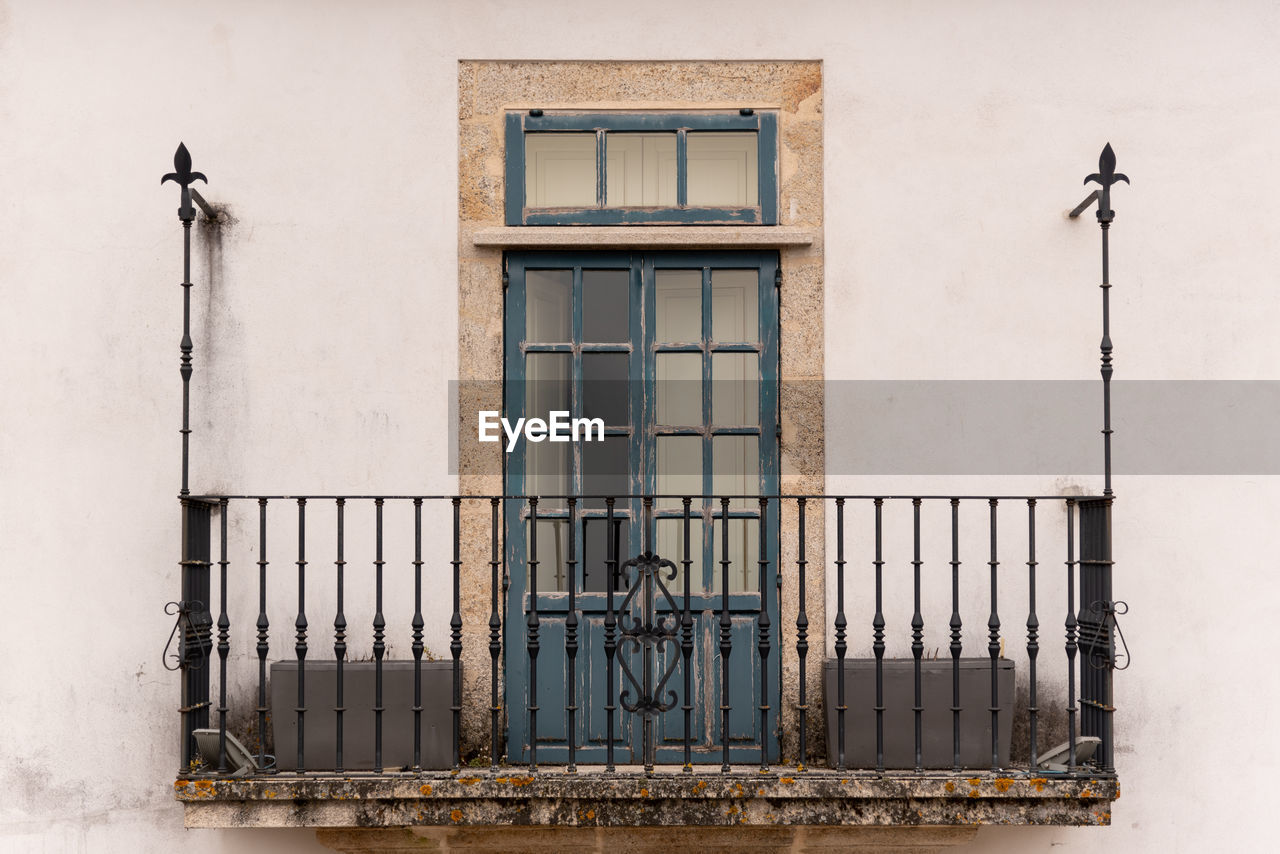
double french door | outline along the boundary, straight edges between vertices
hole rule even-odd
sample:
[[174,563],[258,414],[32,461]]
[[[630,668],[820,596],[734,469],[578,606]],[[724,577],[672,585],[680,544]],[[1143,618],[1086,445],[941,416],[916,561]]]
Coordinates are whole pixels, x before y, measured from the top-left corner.
[[[641,761],[641,715],[625,711],[619,697],[624,690],[634,705],[649,669],[651,687],[671,671],[662,693],[672,707],[652,718],[656,762],[683,762],[686,704],[692,706],[690,736],[694,762],[721,761],[723,678],[719,622],[727,600],[730,621],[729,736],[731,762],[777,758],[778,655],[765,678],[755,644],[761,607],[777,627],[777,502],[762,507],[751,495],[776,494],[778,477],[778,349],[777,254],[766,252],[512,253],[507,258],[509,285],[506,297],[504,415],[512,424],[520,417],[550,419],[553,411],[604,422],[603,441],[520,441],[506,456],[507,494],[539,496],[534,526],[529,501],[506,501],[506,557],[510,577],[505,634],[509,761],[527,761],[533,737],[540,762],[564,761],[568,757],[570,684],[574,695],[574,741],[579,762],[603,762],[607,737],[607,706],[614,706],[614,749],[617,762]],[[684,608],[686,557],[694,639],[687,697],[679,646],[660,643],[647,660],[636,643],[619,645],[612,683],[607,679],[604,627],[611,585],[615,610],[621,607],[638,575],[624,569],[611,579],[606,560],[611,538],[621,564],[647,550],[675,563],[661,578],[672,598],[654,597],[657,615]],[[535,590],[538,633],[536,735],[530,732],[531,677],[528,643]],[[577,614],[577,653],[573,668],[566,652],[566,622],[572,597]],[[638,496],[691,496],[689,550],[685,552],[683,501],[678,497],[657,497],[648,504]],[[627,607],[640,618],[644,596],[636,595]],[[615,496],[612,531],[604,496]],[[771,710],[762,728],[760,705]]]

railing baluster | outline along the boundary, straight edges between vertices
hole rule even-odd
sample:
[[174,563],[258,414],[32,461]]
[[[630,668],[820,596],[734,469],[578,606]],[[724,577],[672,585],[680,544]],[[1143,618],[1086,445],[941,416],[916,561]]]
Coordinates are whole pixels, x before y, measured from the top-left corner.
[[615,696],[617,689],[614,679],[614,661],[617,647],[616,632],[617,623],[614,608],[614,589],[616,585],[618,540],[612,533],[615,527],[614,515],[615,499],[609,496],[606,500],[606,613],[604,623],[604,646],[606,658],[606,767],[609,772],[615,771],[614,756],[614,736]]
[[412,620],[412,636],[411,649],[415,664],[414,671],[413,732],[413,771],[421,772],[421,748],[422,680],[421,663],[424,649],[423,638],[424,621],[421,611],[422,585],[422,498],[413,498],[414,512],[414,604],[415,608]]
[[529,721],[529,742],[530,758],[529,771],[537,772],[537,660],[539,652],[539,623],[537,607],[537,511],[538,497],[529,497],[529,534],[530,554],[527,564],[527,573],[529,593],[529,611],[527,619],[527,652],[529,660],[529,697],[528,701]]
[[798,660],[798,688],[799,692],[797,709],[798,715],[798,770],[804,770],[807,757],[807,719],[806,664],[808,645],[807,633],[808,625],[806,606],[806,554],[805,550],[806,530],[805,516],[806,500],[803,496],[797,499],[798,521],[798,554],[797,563],[798,585],[798,612],[796,620],[796,649]]
[[346,562],[344,556],[344,522],[345,498],[336,498],[336,614],[334,622],[335,636],[334,650],[336,662],[335,749],[335,770],[341,772],[344,766],[343,757],[344,713],[344,665],[347,645],[345,637],[347,624],[344,612],[344,574]]
[[885,623],[882,607],[882,570],[884,562],[882,556],[882,520],[883,498],[876,497],[874,501],[874,540],[875,556],[874,560],[875,580],[875,613],[873,619],[873,651],[876,659],[875,672],[875,683],[876,703],[874,708],[876,716],[876,771],[881,772],[885,771],[884,758],[884,719],[883,670]]
[[768,601],[767,570],[769,565],[767,547],[767,533],[768,501],[767,497],[759,497],[759,534],[758,577],[760,597],[760,607],[758,621],[759,638],[758,649],[761,667],[760,700],[760,725],[761,757],[760,770],[766,773],[768,769],[768,755],[767,751],[769,739],[768,716],[770,709],[768,698],[768,660],[770,653],[770,620],[768,616]]
[[[645,632],[654,630],[656,622],[654,591],[657,568],[650,572],[637,567],[635,582],[640,588],[641,617],[631,625],[641,627]],[[642,743],[642,760],[645,772],[650,775],[653,771],[655,754],[654,728],[655,716],[653,708],[641,708]],[[642,498],[642,555],[654,555],[654,538],[653,497],[647,495]],[[654,644],[641,641],[642,679],[642,696],[646,701],[653,699],[653,671],[655,652]]]
[[374,635],[373,651],[375,660],[375,700],[373,708],[375,719],[375,744],[374,771],[380,773],[383,769],[382,753],[383,743],[383,659],[385,652],[384,634],[385,620],[382,610],[383,604],[383,498],[375,498],[375,615],[373,621]]
[[730,677],[729,658],[732,651],[731,622],[729,614],[729,577],[730,571],[729,548],[729,498],[721,498],[722,520],[722,606],[719,621],[720,634],[719,647],[721,655],[722,685],[721,710],[722,772],[728,773],[731,769],[730,762]]
[[568,662],[568,676],[566,688],[566,730],[568,741],[568,758],[567,773],[576,773],[576,660],[578,649],[578,618],[576,608],[576,509],[577,498],[568,497],[568,531],[567,570],[569,590],[569,610],[566,617],[565,634],[565,645]]
[[836,566],[837,570],[837,612],[835,622],[835,648],[837,659],[837,770],[844,771],[846,767],[845,737],[846,729],[845,660],[847,650],[846,633],[847,622],[844,607],[844,584],[845,570],[844,547],[844,512],[845,498],[836,498],[837,552]]
[[491,659],[491,770],[497,771],[500,757],[499,744],[499,734],[501,706],[499,699],[499,660],[501,653],[501,634],[502,624],[500,615],[498,598],[500,557],[499,544],[499,511],[500,499],[496,497],[490,499],[491,505],[491,610],[489,622],[490,633],[489,648]]
[[453,610],[450,623],[451,628],[452,680],[452,768],[459,769],[461,759],[460,748],[461,726],[462,679],[461,674],[462,633],[463,625],[460,610],[460,540],[461,536],[460,513],[461,498],[456,496],[452,498],[453,518],[452,598]]
[[915,769],[918,773],[923,771],[922,683],[923,621],[921,610],[921,563],[920,520],[921,498],[912,498],[913,512],[913,535],[914,545],[912,565],[913,569],[914,612],[912,619],[912,652],[914,660],[914,702],[913,706],[914,720]]
[[1077,769],[1076,744],[1077,722],[1076,681],[1077,624],[1075,598],[1075,574],[1076,570],[1075,549],[1075,517],[1076,503],[1075,499],[1066,499],[1067,525],[1067,614],[1065,622],[1066,634],[1066,651],[1068,662],[1068,705],[1067,705],[1069,744],[1068,770],[1074,773]]
[[681,619],[682,635],[681,649],[683,660],[684,700],[682,708],[684,717],[683,747],[684,753],[684,773],[692,773],[691,750],[691,734],[693,705],[691,659],[693,651],[693,621],[690,608],[691,586],[691,498],[685,496],[682,500],[683,510],[683,611]]
[[229,620],[226,608],[227,600],[227,575],[229,562],[227,558],[228,538],[228,499],[222,498],[219,502],[220,528],[220,599],[220,612],[218,620],[218,653],[220,661],[219,686],[219,752],[218,771],[224,773],[228,771],[226,747],[226,724],[227,710],[226,685],[227,679],[226,668],[229,651]]
[[296,637],[295,650],[298,666],[297,721],[297,773],[301,774],[305,772],[304,756],[304,740],[306,703],[305,702],[305,661],[307,652],[305,602],[305,516],[306,498],[298,498],[298,558],[297,562],[298,578],[298,613],[295,621]]
[[1029,702],[1030,766],[1033,772],[1038,764],[1037,729],[1037,688],[1038,620],[1036,613],[1036,574],[1035,517],[1036,499],[1027,499],[1028,511],[1028,547],[1029,613],[1026,625],[1028,633],[1027,651],[1029,660]]
[[990,587],[991,611],[988,623],[989,633],[988,651],[991,663],[991,704],[990,709],[992,724],[992,771],[999,770],[999,714],[998,659],[1000,651],[999,620],[997,606],[997,512],[998,500],[992,497],[989,501],[990,513]]
[[959,611],[959,520],[958,515],[960,500],[953,497],[950,501],[951,508],[952,580],[952,612],[950,620],[950,649],[952,661],[953,700],[952,704],[953,720],[953,770],[957,772],[961,771],[960,744],[960,715],[962,710],[960,703],[960,658],[962,650],[962,623]]
[[266,719],[269,708],[267,704],[266,683],[267,669],[266,660],[269,649],[269,622],[266,611],[267,566],[266,553],[267,537],[266,533],[267,499],[259,499],[259,585],[259,614],[257,620],[257,652],[259,660],[258,697],[258,736],[259,744],[258,767],[261,771],[266,769],[265,737]]

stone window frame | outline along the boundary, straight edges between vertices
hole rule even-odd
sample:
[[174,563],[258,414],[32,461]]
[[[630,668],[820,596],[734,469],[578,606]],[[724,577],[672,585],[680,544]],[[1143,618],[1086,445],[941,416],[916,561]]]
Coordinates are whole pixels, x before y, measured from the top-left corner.
[[[461,495],[495,495],[503,492],[500,450],[476,440],[475,411],[502,406],[504,254],[509,249],[639,248],[696,249],[777,248],[780,256],[780,487],[783,494],[820,494],[825,491],[824,374],[823,101],[821,61],[643,61],[461,60],[458,66],[458,296],[457,473]],[[505,215],[505,125],[508,113],[533,109],[579,111],[734,111],[745,109],[776,111],[778,119],[778,225],[721,225],[507,226]],[[489,513],[479,502],[464,502],[462,525],[464,669],[463,749],[488,750],[490,666],[488,653]],[[796,650],[798,526],[794,502],[786,502],[780,521],[780,532],[783,759],[795,761],[799,668]],[[805,550],[809,569],[805,600],[811,638],[806,675],[809,756],[823,756],[826,736],[817,713],[823,646],[814,627],[826,626],[825,519],[812,513],[806,520]]]

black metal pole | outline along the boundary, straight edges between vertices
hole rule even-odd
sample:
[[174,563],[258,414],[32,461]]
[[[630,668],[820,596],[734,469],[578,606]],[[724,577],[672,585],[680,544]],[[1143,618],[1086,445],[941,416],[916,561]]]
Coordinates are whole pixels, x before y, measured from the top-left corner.
[[568,764],[566,769],[568,773],[576,773],[576,750],[577,746],[576,729],[576,660],[578,652],[578,622],[576,592],[577,587],[576,570],[576,527],[577,497],[568,497],[568,534],[567,571],[569,602],[565,628],[565,646],[567,661],[568,677],[566,681],[566,733],[568,741]]
[[761,772],[768,772],[768,750],[769,740],[768,717],[770,709],[768,698],[768,659],[770,655],[770,620],[768,616],[768,590],[767,579],[769,562],[767,558],[768,498],[762,496],[759,500],[759,534],[758,577],[760,601],[760,607],[758,619],[758,650],[761,668],[760,701],[759,712],[760,718],[761,759],[760,768]]
[[1029,662],[1029,701],[1028,705],[1030,748],[1030,765],[1032,770],[1036,770],[1038,759],[1037,726],[1038,722],[1037,681],[1038,632],[1039,624],[1036,612],[1036,547],[1035,542],[1036,526],[1035,517],[1036,499],[1028,499],[1028,555],[1029,613],[1026,624],[1027,630],[1027,651]]
[[847,621],[844,609],[844,583],[845,569],[844,548],[844,509],[845,499],[841,497],[836,499],[836,521],[837,557],[835,562],[837,571],[837,611],[834,623],[835,631],[835,649],[837,660],[836,678],[837,690],[837,771],[844,771],[846,763],[845,738],[846,729],[845,674],[844,666],[847,649],[846,633]]
[[298,558],[296,563],[298,572],[298,612],[295,622],[296,637],[295,650],[298,668],[297,672],[298,682],[296,714],[297,718],[297,772],[302,774],[305,770],[304,755],[305,705],[305,660],[307,652],[306,632],[308,623],[305,614],[305,513],[306,499],[301,497],[297,500],[298,512]]
[[452,657],[452,767],[458,770],[461,760],[461,723],[462,689],[461,661],[463,624],[460,611],[460,569],[461,565],[460,548],[461,530],[460,513],[461,497],[453,497],[452,502],[453,539],[452,576],[452,600],[453,610],[450,621],[451,633],[450,649]]
[[874,524],[875,612],[873,618],[873,652],[876,660],[875,667],[875,690],[876,700],[874,709],[876,720],[876,771],[881,772],[885,771],[884,756],[884,719],[883,662],[885,650],[885,622],[882,606],[882,571],[884,562],[882,556],[882,520],[883,498],[877,497],[874,501]]
[[336,662],[335,735],[335,770],[339,772],[343,771],[344,697],[344,664],[346,652],[346,630],[347,624],[344,612],[344,572],[346,563],[344,557],[344,521],[345,499],[336,498],[336,614],[334,622],[335,636],[334,649]]
[[226,609],[227,600],[228,544],[228,499],[222,498],[219,502],[220,532],[220,612],[218,620],[218,653],[220,661],[219,686],[219,750],[218,771],[225,774],[228,770],[226,747],[226,722],[228,709],[227,705],[226,688],[227,677],[226,673],[227,661],[230,649],[229,638],[230,623]]
[[691,498],[686,497],[682,499],[683,511],[683,611],[681,617],[681,650],[683,661],[683,726],[684,773],[692,773],[691,753],[692,749],[692,737],[691,732],[693,707],[691,662],[693,650],[693,620],[690,608],[691,584]]
[[1066,640],[1065,648],[1068,660],[1068,704],[1066,709],[1068,718],[1069,750],[1068,771],[1075,772],[1077,763],[1076,751],[1077,715],[1076,690],[1076,664],[1077,644],[1076,640],[1077,624],[1075,598],[1075,530],[1074,526],[1076,503],[1075,499],[1068,499],[1066,503],[1067,523],[1067,615],[1065,620]]
[[606,613],[604,623],[604,646],[606,658],[606,769],[611,772],[615,770],[614,755],[614,720],[616,708],[615,698],[618,688],[614,680],[614,665],[617,646],[616,630],[617,624],[614,603],[618,558],[617,553],[618,546],[616,537],[612,535],[615,525],[614,520],[615,498],[609,496],[606,500],[606,547],[607,551],[606,590]]
[[797,764],[798,770],[804,770],[807,758],[807,716],[806,663],[808,648],[808,622],[806,606],[806,553],[805,549],[806,529],[805,511],[806,499],[801,497],[797,499],[798,521],[798,551],[797,564],[798,586],[798,611],[796,621],[796,649],[798,661],[798,743]]
[[267,666],[266,661],[269,650],[269,621],[266,610],[268,561],[266,559],[267,529],[267,499],[261,497],[258,501],[259,507],[259,558],[257,562],[259,569],[259,612],[256,623],[257,633],[256,650],[259,662],[257,719],[258,727],[258,770],[264,770],[266,766],[265,753],[266,719],[269,708],[267,704],[266,686]]
[[373,622],[373,650],[375,661],[375,693],[373,710],[375,719],[374,771],[380,773],[383,769],[383,660],[385,653],[385,619],[383,613],[383,517],[384,498],[376,498],[375,503],[375,611]]
[[722,605],[719,620],[719,647],[721,654],[722,687],[720,708],[721,714],[722,772],[727,773],[731,770],[730,761],[730,669],[729,660],[732,650],[731,619],[729,613],[729,585],[730,569],[729,548],[729,498],[721,498],[722,522]]
[[491,770],[497,771],[500,757],[499,734],[501,705],[499,698],[499,659],[502,649],[501,632],[502,628],[498,598],[500,554],[499,549],[499,498],[490,498],[491,506],[491,612],[489,622],[490,635],[489,646],[491,661]]
[[913,512],[913,538],[914,544],[912,565],[913,575],[914,612],[912,619],[912,643],[914,687],[914,702],[913,706],[914,724],[915,770],[920,773],[923,769],[922,684],[923,629],[923,618],[921,612],[921,553],[920,520],[921,498],[912,498]]
[[998,501],[993,497],[989,500],[990,516],[990,592],[991,610],[988,623],[989,637],[988,649],[990,660],[991,704],[990,708],[992,727],[992,771],[999,769],[999,715],[998,660],[1001,647],[999,634],[1000,624],[997,606],[997,523]]
[[959,499],[951,497],[951,535],[952,555],[950,563],[952,570],[952,612],[950,620],[950,650],[952,658],[953,696],[952,704],[953,720],[953,770],[957,772],[961,771],[960,744],[960,715],[962,711],[960,701],[960,659],[962,651],[962,622],[959,610],[959,570],[961,563],[959,559]]
[[539,653],[539,624],[537,594],[537,572],[538,568],[537,549],[537,497],[529,497],[529,536],[530,551],[527,563],[527,575],[529,595],[529,611],[527,619],[527,652],[529,660],[529,696],[528,700],[529,726],[528,734],[530,758],[529,771],[537,772],[537,661]]
[[422,499],[418,497],[413,499],[414,515],[414,559],[412,564],[414,569],[414,612],[411,623],[412,631],[411,650],[414,662],[413,743],[413,771],[421,772],[421,716],[423,708],[422,703],[422,676],[421,665],[424,649],[423,637],[425,624],[421,610],[422,601]]

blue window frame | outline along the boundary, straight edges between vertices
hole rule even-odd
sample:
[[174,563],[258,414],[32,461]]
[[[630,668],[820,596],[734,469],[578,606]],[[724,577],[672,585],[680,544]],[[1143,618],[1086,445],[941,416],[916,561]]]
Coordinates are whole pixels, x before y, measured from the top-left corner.
[[[733,112],[634,113],[564,112],[544,114],[539,110],[506,114],[506,224],[511,225],[738,224],[778,224],[777,114],[769,111],[743,110]],[[612,157],[611,143],[638,142],[642,135],[663,144],[666,193],[634,201],[617,199],[616,183],[611,183],[610,161],[616,171],[623,159]],[[704,161],[697,156],[699,149],[732,136],[753,144],[754,168],[746,178],[753,189],[749,196],[739,199],[709,198],[699,192]],[[573,138],[578,154],[573,198],[558,198],[552,206],[528,197],[526,179],[536,173],[530,150],[553,135]]]
[[[567,674],[563,654],[568,585],[577,591],[581,646],[575,679],[580,707],[576,737],[579,761],[602,761],[606,736],[603,710],[622,687],[620,670],[614,686],[605,686],[601,628],[606,602],[606,506],[601,498],[585,498],[578,504],[575,561],[567,561],[568,507],[556,494],[773,495],[779,490],[777,253],[723,250],[718,252],[518,252],[507,255],[510,284],[506,296],[504,410],[507,418],[545,417],[549,408],[564,408],[575,417],[600,415],[605,421],[606,443],[521,443],[505,458],[507,494],[538,494],[538,604],[542,643],[537,698],[529,697],[526,618],[506,621],[509,761],[524,761],[529,741],[526,716],[513,710],[563,708]],[[701,710],[721,707],[721,687],[710,658],[721,601],[725,527],[731,567],[729,605],[734,650],[751,649],[761,581],[772,590],[778,578],[778,504],[773,500],[762,520],[757,500],[733,499],[726,523],[719,499],[693,499],[691,601],[695,619],[694,705]],[[760,729],[757,713],[761,676],[756,656],[735,653],[730,698],[731,762],[779,755],[775,726]],[[641,500],[618,499],[614,512],[619,562],[638,553],[649,539],[661,555],[682,559],[681,501],[657,499],[649,528]],[[512,615],[528,612],[529,510],[525,501],[505,501],[507,565],[511,568],[507,607]],[[695,762],[720,762],[720,717],[699,715],[693,735]],[[539,721],[539,757],[562,762],[567,751],[563,716],[552,714]],[[659,717],[658,761],[681,761],[683,725],[679,709]],[[639,735],[633,716],[618,714],[614,736],[619,756],[638,755]],[[761,524],[768,530],[768,554],[756,553]],[[779,708],[778,682],[769,684],[770,708]],[[778,597],[769,596],[769,617],[778,625]]]

